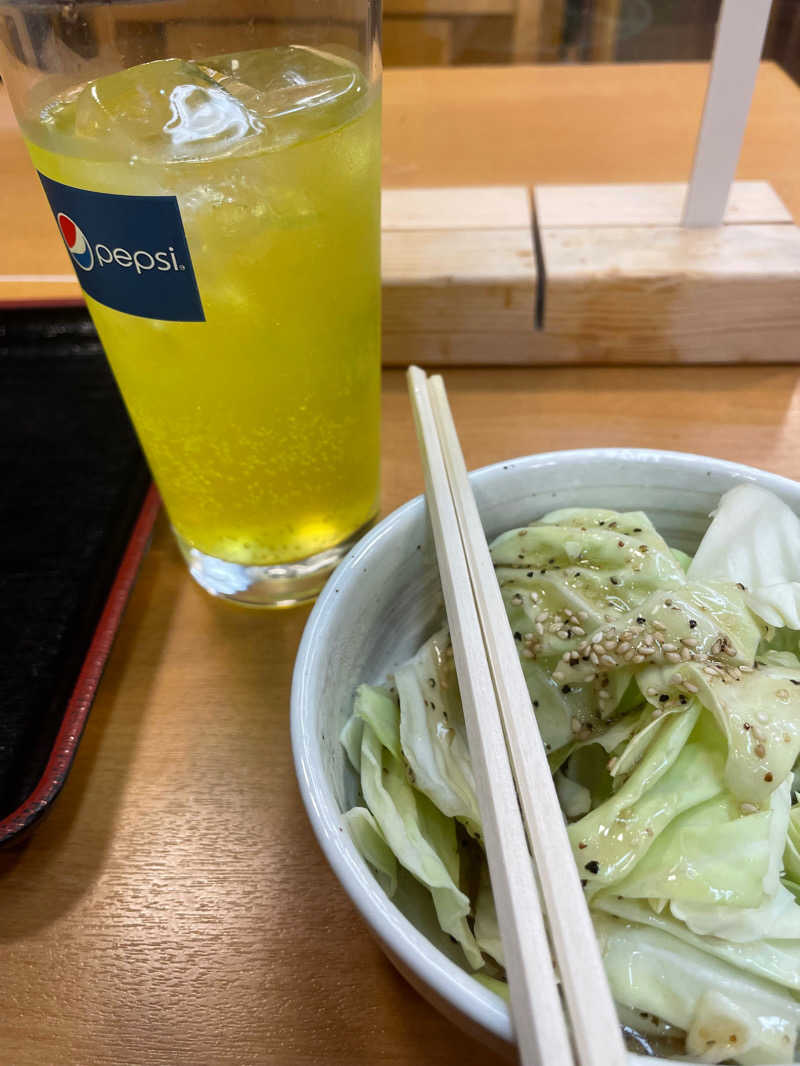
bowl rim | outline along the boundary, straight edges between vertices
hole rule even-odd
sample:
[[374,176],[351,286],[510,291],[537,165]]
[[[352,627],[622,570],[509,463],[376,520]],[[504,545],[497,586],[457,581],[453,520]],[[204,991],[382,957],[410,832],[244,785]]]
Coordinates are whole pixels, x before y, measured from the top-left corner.
[[[306,812],[318,842],[337,879],[369,927],[386,948],[453,1009],[504,1042],[514,1042],[509,1011],[503,1000],[450,960],[412,924],[383,891],[342,826],[341,812],[326,791],[321,752],[308,725],[313,721],[314,709],[309,698],[313,658],[320,635],[332,627],[340,587],[358,577],[363,559],[382,540],[413,519],[424,506],[424,495],[417,495],[385,516],[353,546],[328,580],[308,617],[297,653],[292,679],[290,722],[295,771]],[[800,486],[789,478],[740,463],[695,453],[656,449],[611,447],[574,449],[535,453],[496,462],[469,472],[474,488],[497,473],[522,465],[533,471],[540,467],[573,462],[604,464],[614,462],[637,465],[667,462],[696,474],[701,466],[733,480],[755,482],[782,495],[795,495],[800,504]],[[629,1053],[629,1062],[649,1066],[670,1066],[668,1061]],[[420,958],[425,962],[424,975],[420,973]]]

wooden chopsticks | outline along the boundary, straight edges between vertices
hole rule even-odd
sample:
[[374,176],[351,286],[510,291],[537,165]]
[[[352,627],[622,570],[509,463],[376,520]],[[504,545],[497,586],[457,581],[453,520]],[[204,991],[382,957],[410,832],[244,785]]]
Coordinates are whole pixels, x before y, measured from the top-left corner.
[[[411,367],[408,373],[409,390],[423,462],[426,492],[473,764],[491,880],[506,959],[512,1016],[521,1062],[528,1066],[625,1066],[627,1058],[608,984],[530,699],[507,618],[441,377],[427,378],[422,369]],[[551,942],[571,1023],[574,1052],[570,1044],[550,948]],[[534,870],[534,864],[547,914],[550,938],[548,942]]]

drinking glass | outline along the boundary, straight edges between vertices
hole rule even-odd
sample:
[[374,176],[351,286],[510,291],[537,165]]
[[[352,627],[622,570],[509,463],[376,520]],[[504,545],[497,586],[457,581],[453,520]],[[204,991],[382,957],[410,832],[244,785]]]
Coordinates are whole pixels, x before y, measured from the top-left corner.
[[378,508],[380,327],[380,0],[103,0],[0,0],[0,69],[33,161],[191,573],[209,592],[252,606],[285,606],[314,596],[345,551],[372,521]]

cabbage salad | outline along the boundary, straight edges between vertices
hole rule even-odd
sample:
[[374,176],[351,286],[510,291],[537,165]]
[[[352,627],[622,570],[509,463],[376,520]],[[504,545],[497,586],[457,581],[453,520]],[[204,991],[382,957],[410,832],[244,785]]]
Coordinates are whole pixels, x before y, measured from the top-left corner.
[[[774,494],[745,482],[725,494],[693,559],[668,546],[644,513],[589,509],[560,509],[494,540],[491,554],[623,1028],[631,1049],[714,1063],[766,1064],[795,1062],[800,1010],[800,816],[794,774],[800,748],[800,520]],[[481,838],[481,822],[448,630],[444,625],[383,687],[361,685],[341,740],[359,777],[362,803],[343,815],[351,836],[391,897],[401,867],[429,891],[440,927],[459,945],[466,964],[484,984],[504,994],[503,951]]]

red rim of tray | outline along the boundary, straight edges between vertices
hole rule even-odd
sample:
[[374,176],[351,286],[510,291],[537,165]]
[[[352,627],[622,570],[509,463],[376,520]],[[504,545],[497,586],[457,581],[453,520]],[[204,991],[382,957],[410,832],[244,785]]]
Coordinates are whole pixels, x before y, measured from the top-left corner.
[[82,666],[68,702],[45,769],[29,796],[12,812],[0,821],[0,846],[7,843],[38,820],[45,812],[62,787],[73,761],[123,613],[148,544],[155,520],[160,508],[160,497],[152,484],[147,492],[90,643]]

